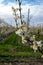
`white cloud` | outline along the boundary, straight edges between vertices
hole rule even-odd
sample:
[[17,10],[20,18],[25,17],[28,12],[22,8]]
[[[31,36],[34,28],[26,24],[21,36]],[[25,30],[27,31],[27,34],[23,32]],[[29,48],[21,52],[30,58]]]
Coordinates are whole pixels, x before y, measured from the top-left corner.
[[[43,23],[43,5],[35,5],[35,6],[34,5],[32,9],[33,9],[34,13],[33,13],[33,17],[31,21],[34,22],[35,24]],[[34,8],[34,9],[33,8]]]
[[[43,17],[43,5],[31,5],[31,4],[22,5],[22,13],[25,15],[25,19],[26,19],[28,13],[28,8],[30,8],[30,15],[34,16],[32,17],[31,22],[35,22],[36,23],[36,20],[37,22],[43,22],[43,20],[41,19],[41,17]],[[10,3],[8,5],[5,6],[6,5],[0,4],[0,17],[3,18],[9,23],[9,21],[11,22],[12,21],[14,22],[13,15],[12,14],[13,13],[11,7],[14,6],[16,8],[18,7],[18,4]],[[11,19],[10,18],[11,18]],[[40,19],[39,19],[40,18]]]
[[4,0],[0,0],[0,3],[4,2],[2,1]]

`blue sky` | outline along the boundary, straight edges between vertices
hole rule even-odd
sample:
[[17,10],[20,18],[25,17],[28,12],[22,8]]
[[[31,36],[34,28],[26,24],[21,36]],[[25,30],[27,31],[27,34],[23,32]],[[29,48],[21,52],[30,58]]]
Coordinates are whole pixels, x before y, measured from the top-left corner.
[[[43,1],[43,0],[22,0],[22,4],[24,1],[26,5],[27,3],[30,4],[35,4],[33,5],[41,4]],[[9,2],[14,3],[12,2],[16,2],[16,0],[3,0],[2,4],[3,3],[4,4],[8,4]]]
[[[43,0],[22,0],[22,14],[24,14],[25,18],[23,19],[27,20],[28,9],[30,8],[30,18],[32,15],[32,19],[30,21],[31,26],[32,25],[36,24],[34,25],[36,25],[40,23],[41,25],[43,22]],[[11,8],[13,5],[16,9],[18,6],[18,5],[16,1],[14,0],[0,0],[0,18],[2,18],[7,22],[8,22],[10,25],[12,21],[12,25],[15,25],[14,17],[12,13],[13,13]],[[33,23],[34,23],[35,24],[33,24]]]

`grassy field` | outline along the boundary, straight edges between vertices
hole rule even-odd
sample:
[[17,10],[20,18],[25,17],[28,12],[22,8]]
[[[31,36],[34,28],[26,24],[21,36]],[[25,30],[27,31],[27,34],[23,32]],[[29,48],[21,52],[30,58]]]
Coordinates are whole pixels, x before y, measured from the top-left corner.
[[24,46],[22,44],[21,39],[22,41],[21,37],[14,33],[15,34],[13,34],[5,40],[1,42],[0,43],[0,56],[4,56],[13,57],[30,57],[41,58],[41,55],[43,54],[39,53],[39,51],[35,53],[34,53],[32,48]]
[[36,37],[36,40],[38,41],[42,40],[43,42],[43,36],[38,37],[40,38]]

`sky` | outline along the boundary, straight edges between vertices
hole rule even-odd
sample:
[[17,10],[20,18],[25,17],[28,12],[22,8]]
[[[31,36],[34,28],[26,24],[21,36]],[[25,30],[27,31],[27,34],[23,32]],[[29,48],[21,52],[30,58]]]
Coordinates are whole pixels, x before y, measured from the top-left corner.
[[[34,25],[32,26],[39,24],[43,24],[43,0],[22,0],[22,13],[25,17],[24,18],[27,22],[28,10],[29,8],[30,10],[30,17],[31,17],[30,21],[30,25]],[[0,0],[0,18],[5,20],[6,23],[7,21],[7,23],[15,26],[15,22],[13,12],[11,7],[13,6],[15,8],[19,7],[18,6],[18,2],[15,1],[17,0]],[[18,23],[19,23],[19,22],[18,21]]]

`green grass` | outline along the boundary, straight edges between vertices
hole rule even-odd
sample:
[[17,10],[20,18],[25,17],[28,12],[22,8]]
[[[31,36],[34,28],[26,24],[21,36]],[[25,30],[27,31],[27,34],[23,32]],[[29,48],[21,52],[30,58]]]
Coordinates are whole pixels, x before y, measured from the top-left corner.
[[0,52],[2,50],[8,50],[9,51],[10,49],[10,52],[12,48],[12,51],[18,51],[16,52],[25,51],[29,51],[30,52],[34,50],[32,48],[23,46],[21,37],[14,33],[15,34],[13,34],[8,38],[2,42],[0,44],[0,50],[1,48]]
[[13,57],[33,57],[40,58],[41,56],[42,55],[38,52],[34,53],[32,48],[24,46],[22,44],[21,39],[22,41],[21,37],[14,33],[15,34],[13,34],[5,40],[1,42],[0,43],[0,56],[4,56]]
[[17,45],[22,43],[21,40],[22,40],[21,37],[14,33],[15,34],[13,34],[5,40],[2,42],[0,42],[1,45],[5,44],[3,45],[7,44],[10,45],[8,44],[13,45]]
[[43,36],[38,37],[40,38],[36,37],[36,40],[38,41],[42,40],[43,42]]
[[24,57],[31,58],[29,57],[36,58],[41,58],[41,56],[42,54],[38,52],[34,53],[33,51],[34,50],[28,47],[26,47],[20,46],[22,47],[18,46],[6,45],[0,45],[0,56],[5,56],[9,57],[20,58],[18,57],[22,58],[26,58]]
[[0,56],[4,56],[9,57],[20,58],[18,57],[23,58],[41,58],[41,54],[39,53],[35,53],[23,52],[19,52],[13,53],[3,52],[5,53],[1,53]]
[[5,51],[10,52],[33,52],[33,49],[29,47],[20,46],[18,45],[19,46],[7,45],[0,45],[0,52],[7,52]]

